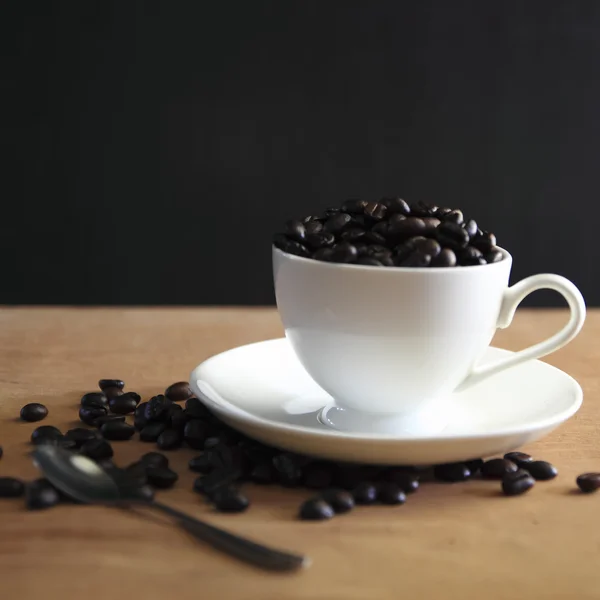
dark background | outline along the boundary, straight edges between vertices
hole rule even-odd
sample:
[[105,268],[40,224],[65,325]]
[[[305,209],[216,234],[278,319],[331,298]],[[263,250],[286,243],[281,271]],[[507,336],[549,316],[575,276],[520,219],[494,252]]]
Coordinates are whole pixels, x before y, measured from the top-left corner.
[[[313,213],[350,197],[373,199],[392,194],[464,209],[514,254],[513,280],[543,270],[564,274],[581,288],[589,304],[600,304],[600,280],[596,275],[598,260],[598,181],[600,170],[600,1],[403,1],[251,0],[207,2],[201,0],[34,2],[2,2],[0,13],[3,53],[0,129],[3,151],[0,233],[2,268],[1,303],[131,304],[260,304],[273,302],[270,257],[270,237],[288,217]],[[530,299],[537,304],[563,304],[556,295],[540,293]]]

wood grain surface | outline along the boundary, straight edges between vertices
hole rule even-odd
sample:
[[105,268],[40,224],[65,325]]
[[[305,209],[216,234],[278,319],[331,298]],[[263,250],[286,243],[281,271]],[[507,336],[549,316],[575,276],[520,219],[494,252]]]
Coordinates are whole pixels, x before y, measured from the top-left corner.
[[[599,403],[600,312],[591,311],[582,333],[570,346],[545,359],[575,377],[585,390],[582,410],[553,434],[525,450],[554,463],[561,472],[555,481],[538,484],[527,496],[512,498],[499,497],[497,483],[474,481],[463,484],[427,484],[402,507],[365,507],[322,524],[297,521],[296,510],[309,491],[247,486],[253,507],[242,515],[218,515],[190,490],[194,476],[186,466],[194,450],[182,449],[169,453],[181,479],[173,490],[159,492],[159,498],[230,529],[270,544],[306,552],[314,559],[311,569],[292,575],[264,574],[203,546],[163,522],[104,507],[65,505],[41,512],[25,512],[22,500],[0,500],[0,596],[1,600],[58,599],[190,599],[323,600],[436,599],[479,600],[600,598],[600,494],[585,496],[575,492],[574,477],[583,471],[600,470]],[[42,401],[51,411],[44,423],[66,429],[77,425],[77,403],[84,392],[95,390],[99,377],[124,378],[128,388],[146,397],[162,391],[169,383],[187,378],[191,369],[208,356],[240,344],[281,336],[282,330],[274,309],[136,309],[8,308],[0,310],[0,443],[4,448],[0,474],[33,478],[38,475],[27,454],[33,425],[17,421],[20,407],[27,402]],[[548,336],[566,320],[565,311],[521,311],[510,329],[500,332],[493,344],[516,350]],[[126,464],[154,446],[131,441],[114,443],[117,462]]]

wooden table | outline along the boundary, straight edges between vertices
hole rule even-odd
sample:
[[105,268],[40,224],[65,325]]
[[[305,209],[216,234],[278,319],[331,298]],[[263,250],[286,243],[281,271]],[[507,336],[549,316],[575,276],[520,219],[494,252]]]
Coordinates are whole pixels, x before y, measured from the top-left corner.
[[[454,599],[467,600],[600,598],[600,495],[574,494],[574,477],[583,471],[600,470],[600,373],[600,312],[590,311],[584,331],[571,345],[546,359],[580,380],[586,397],[579,413],[549,437],[525,450],[554,463],[561,473],[555,481],[539,484],[528,495],[517,498],[498,497],[496,483],[477,481],[456,485],[428,484],[403,507],[368,507],[325,523],[298,522],[296,512],[307,491],[247,487],[254,506],[244,515],[217,515],[190,490],[194,475],[185,467],[194,450],[182,449],[171,453],[172,463],[181,476],[176,488],[159,494],[164,500],[250,537],[308,553],[314,561],[312,568],[295,575],[264,574],[206,548],[164,523],[101,507],[64,505],[47,511],[25,512],[22,500],[0,500],[0,598],[4,600],[55,599],[118,600],[139,597],[145,600],[279,599]],[[0,474],[33,478],[38,475],[27,455],[29,435],[36,425],[16,421],[21,405],[33,401],[44,402],[51,411],[45,422],[66,429],[76,425],[78,400],[84,392],[94,390],[100,377],[119,377],[145,397],[161,392],[169,383],[186,378],[193,367],[208,356],[237,345],[280,336],[283,330],[273,309],[24,309],[0,309],[0,443],[4,448]],[[563,311],[524,311],[519,311],[512,328],[499,334],[495,344],[515,350],[550,335],[567,318]],[[117,461],[126,464],[152,447],[136,442],[115,442]]]

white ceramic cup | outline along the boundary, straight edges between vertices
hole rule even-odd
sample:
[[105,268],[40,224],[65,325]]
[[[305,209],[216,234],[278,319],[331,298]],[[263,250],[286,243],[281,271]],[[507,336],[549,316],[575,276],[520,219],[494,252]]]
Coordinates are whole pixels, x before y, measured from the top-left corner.
[[[533,275],[508,288],[512,257],[503,249],[504,260],[488,265],[451,268],[411,268],[375,267],[329,263],[298,257],[273,248],[273,265],[277,306],[289,341],[302,365],[317,383],[335,399],[335,404],[323,412],[322,422],[340,429],[416,433],[434,433],[445,427],[452,393],[525,361],[547,355],[571,341],[581,329],[586,313],[583,297],[575,285],[563,277],[552,274]],[[571,310],[567,326],[548,339],[518,352],[495,364],[478,367],[476,363],[490,343],[497,328],[508,328],[520,302],[530,293],[543,287],[563,294]]]

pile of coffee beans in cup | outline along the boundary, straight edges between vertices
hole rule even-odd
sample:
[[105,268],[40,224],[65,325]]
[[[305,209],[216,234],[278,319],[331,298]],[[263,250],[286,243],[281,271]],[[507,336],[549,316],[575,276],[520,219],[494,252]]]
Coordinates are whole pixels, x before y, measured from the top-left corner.
[[290,220],[285,225],[284,230],[274,236],[273,244],[283,252],[320,261],[378,267],[461,267],[483,265],[500,261],[505,257],[496,244],[496,238],[494,234],[480,228],[475,220],[465,218],[461,210],[419,202],[410,204],[401,198],[385,198],[373,202],[353,199],[345,201],[339,208],[329,208],[319,215]]
[[[189,470],[197,474],[192,489],[220,512],[240,513],[250,508],[250,500],[243,488],[245,483],[312,490],[312,494],[299,507],[298,517],[303,520],[325,521],[353,510],[358,506],[376,505],[399,506],[404,504],[408,497],[430,483],[455,483],[478,479],[496,482],[501,493],[507,496],[518,496],[530,491],[538,482],[551,480],[557,476],[556,467],[522,452],[511,452],[501,458],[475,459],[463,462],[422,467],[351,464],[321,460],[280,450],[250,438],[226,425],[193,395],[187,382],[178,382],[167,387],[165,391],[142,402],[139,394],[125,390],[124,381],[116,379],[101,379],[98,390],[84,394],[80,401],[79,414],[81,425],[63,432],[55,425],[39,425],[30,433],[31,444],[56,444],[92,459],[117,480],[136,485],[141,493],[150,499],[156,490],[165,490],[177,485],[179,477],[165,453],[185,447],[196,452],[188,461]],[[45,509],[70,500],[43,478],[28,483],[17,478],[0,476],[0,498],[25,498],[25,506],[31,510]],[[113,443],[123,443],[136,437],[142,442],[155,445],[158,449],[144,452],[132,464],[120,466],[115,465]],[[575,481],[582,493],[591,493],[600,489],[600,473],[583,473]],[[41,404],[27,404],[21,411],[22,421],[36,422],[49,413]]]

